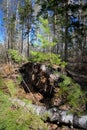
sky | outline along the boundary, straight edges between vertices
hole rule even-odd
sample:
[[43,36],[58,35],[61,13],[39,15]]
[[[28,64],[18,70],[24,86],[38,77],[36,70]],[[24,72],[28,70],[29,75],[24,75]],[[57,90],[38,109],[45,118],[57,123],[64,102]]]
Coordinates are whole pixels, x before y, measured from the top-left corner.
[[[4,38],[4,33],[3,20],[3,14],[1,8],[0,10],[0,43],[2,43]],[[0,6],[1,4],[1,0],[0,1]]]
[[[4,32],[3,19],[3,13],[1,9],[1,6],[0,8],[0,44],[4,42]],[[0,7],[1,5],[1,1],[2,1],[4,0],[0,0]],[[35,0],[32,0],[33,4]]]
[[[3,20],[3,14],[1,8],[0,9],[0,43],[4,42],[4,33]],[[36,0],[32,0],[33,4],[35,1]],[[1,6],[1,1],[3,0],[0,0],[0,4]],[[79,0],[74,0],[75,2]],[[83,0],[83,1],[87,1],[87,0]],[[49,13],[50,13],[50,12],[49,11]]]

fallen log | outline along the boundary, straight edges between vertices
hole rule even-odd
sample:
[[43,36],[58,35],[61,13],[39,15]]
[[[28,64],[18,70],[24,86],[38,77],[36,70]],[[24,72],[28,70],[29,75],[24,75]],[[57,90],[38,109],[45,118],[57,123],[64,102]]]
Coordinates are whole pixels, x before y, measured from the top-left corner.
[[67,68],[67,72],[68,76],[72,77],[76,82],[80,84],[82,89],[87,91],[87,74],[83,74],[77,73],[68,69]]
[[59,109],[55,107],[47,109],[47,108],[43,106],[39,106],[31,104],[27,104],[21,100],[15,98],[13,99],[10,98],[10,100],[14,106],[15,104],[17,105],[24,108],[24,109],[28,111],[33,110],[33,112],[34,112],[38,115],[42,116],[46,114],[47,116],[47,121],[54,122],[55,122],[55,124],[63,123],[69,126],[71,126],[87,130],[87,114],[82,115],[80,116],[73,114],[69,114],[68,111],[60,110]]

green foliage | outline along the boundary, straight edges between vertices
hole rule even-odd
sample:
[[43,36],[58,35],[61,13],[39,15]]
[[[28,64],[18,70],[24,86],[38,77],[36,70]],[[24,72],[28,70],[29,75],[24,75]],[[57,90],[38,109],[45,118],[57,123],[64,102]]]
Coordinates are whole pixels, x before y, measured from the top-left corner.
[[27,61],[27,59],[22,56],[18,51],[18,50],[9,49],[8,52],[11,57],[12,60],[17,63],[20,63],[24,61]]
[[[37,35],[39,40],[40,40],[42,48],[49,48],[52,49],[50,48],[56,45],[56,42],[50,40],[51,37],[52,39],[52,34],[50,33],[52,33],[50,28],[49,23],[47,19],[43,19],[41,16],[39,19],[40,22],[39,27],[41,32],[42,33]],[[51,51],[51,50],[50,49],[50,51]]]
[[[2,112],[4,110],[4,106],[7,108],[8,107],[10,103],[8,99],[9,97],[9,96],[5,94],[1,91],[0,92],[0,107],[1,105],[0,112],[0,117]],[[0,119],[1,119],[2,118],[0,118]]]
[[47,19],[42,19],[44,18],[40,17],[40,25],[39,25],[41,30],[41,34],[38,34],[38,39],[40,40],[41,44],[41,51],[43,49],[47,49],[47,51],[43,52],[35,52],[31,51],[31,53],[33,61],[38,62],[47,62],[51,65],[55,64],[60,65],[61,65],[62,69],[63,68],[67,65],[66,63],[61,61],[60,55],[56,54],[55,54],[51,52],[53,46],[54,48],[55,44],[56,46],[57,40],[52,39],[54,40],[52,41],[49,39],[52,37],[51,34],[51,30],[49,26],[49,23]]
[[41,16],[39,19],[40,23],[40,27],[43,31],[44,35],[45,33],[46,35],[51,33],[49,26],[49,24],[48,19],[43,19]]
[[[52,47],[56,45],[56,42],[52,42],[48,40],[47,36],[43,36],[42,34],[38,34],[38,37],[41,43],[42,48],[47,48]],[[45,33],[45,35],[46,35],[46,34]]]
[[16,90],[16,84],[12,81],[14,80],[8,80],[6,83],[7,86],[10,93],[11,97],[14,97],[17,91]]
[[59,84],[60,88],[61,88],[59,93],[60,93],[61,96],[65,97],[67,102],[68,102],[72,109],[70,110],[73,112],[75,112],[79,114],[81,111],[82,113],[82,109],[81,109],[83,105],[84,107],[86,103],[86,99],[87,100],[85,95],[83,91],[81,89],[79,85],[79,84],[73,82],[73,80],[69,77],[64,75],[60,76],[64,79],[63,82],[62,82]]
[[22,80],[22,76],[20,75],[18,75],[17,80],[17,84],[20,84]]
[[59,65],[63,68],[68,64],[66,62],[62,62],[60,56],[60,55],[52,53],[47,53],[39,52],[35,52],[31,51],[31,55],[33,56],[32,59],[33,61],[38,62],[48,62],[49,65],[53,65],[54,64]]
[[8,50],[10,57],[11,55],[12,60],[13,60],[18,63],[22,62],[22,57],[17,50],[8,49],[10,50]]
[[23,107],[18,107],[14,104],[11,103],[8,96],[1,92],[0,93],[0,107],[1,105],[0,110],[0,130],[36,130],[38,129],[47,130],[46,125],[45,127],[44,123],[39,116],[35,115],[36,114],[30,111],[25,110]]
[[61,62],[61,67],[64,68],[67,66],[67,63],[64,61]]
[[[28,111],[28,110],[24,108],[26,107],[19,106],[16,102],[12,103],[11,104],[10,97],[10,96],[5,93],[1,91],[2,89],[2,85],[3,87],[6,83],[6,87],[7,86],[11,96],[11,98],[14,98],[16,91],[16,84],[11,80],[10,79],[6,81],[3,81],[3,80],[0,76],[0,107],[1,105],[0,110],[0,130],[36,130],[38,129],[47,130],[47,128],[44,123],[40,116],[36,115],[33,111],[33,108]],[[24,101],[26,105],[30,103],[30,101],[25,99],[22,101]],[[20,82],[21,78],[19,75],[19,80]]]
[[0,77],[0,88],[1,90],[4,86],[4,82],[1,76]]

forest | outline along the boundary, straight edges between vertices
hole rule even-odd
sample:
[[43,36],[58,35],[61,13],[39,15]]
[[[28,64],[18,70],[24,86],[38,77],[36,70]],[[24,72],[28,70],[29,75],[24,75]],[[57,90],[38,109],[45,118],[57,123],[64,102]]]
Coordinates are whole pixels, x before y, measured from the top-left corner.
[[87,0],[0,0],[0,130],[87,130]]

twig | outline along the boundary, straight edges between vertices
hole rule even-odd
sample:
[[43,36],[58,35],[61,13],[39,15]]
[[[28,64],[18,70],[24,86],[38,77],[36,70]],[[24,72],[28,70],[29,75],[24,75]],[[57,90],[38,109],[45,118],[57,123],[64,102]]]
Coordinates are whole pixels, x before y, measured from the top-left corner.
[[28,92],[32,92],[31,91],[27,84],[23,78],[22,76],[22,80],[28,90]]
[[37,100],[36,99],[35,96],[33,94],[27,84],[23,78],[22,76],[22,80],[28,90],[28,92],[31,92],[33,99]]

